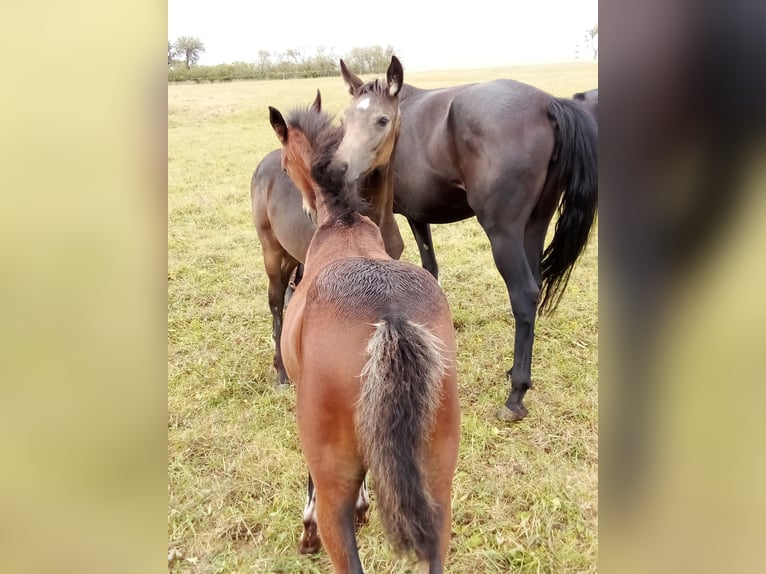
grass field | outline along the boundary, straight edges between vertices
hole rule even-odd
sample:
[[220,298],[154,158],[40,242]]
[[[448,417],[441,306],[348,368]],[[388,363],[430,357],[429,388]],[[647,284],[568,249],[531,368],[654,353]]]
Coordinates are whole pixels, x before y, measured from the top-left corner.
[[[285,110],[310,103],[319,87],[326,111],[340,112],[349,100],[340,77],[319,79],[168,86],[168,540],[170,572],[331,572],[325,552],[309,558],[297,554],[306,476],[297,438],[294,391],[274,391],[273,347],[261,251],[251,219],[248,183],[256,164],[279,144],[268,122],[268,104]],[[510,391],[504,375],[513,360],[513,325],[507,293],[492,261],[488,241],[475,219],[432,228],[444,288],[452,308],[457,335],[462,427],[460,454],[453,495],[453,534],[446,570],[457,573],[548,572],[552,573],[597,572],[597,482],[598,246],[596,230],[573,273],[567,291],[555,315],[538,319],[533,364],[534,389],[527,394],[528,418],[514,425],[496,422],[493,415]],[[597,86],[596,63],[577,64],[436,73],[405,73],[405,81],[420,87],[435,87],[507,77],[533,84],[560,97]],[[415,561],[394,556],[382,535],[373,495],[371,521],[357,534],[362,562],[367,572],[411,572]],[[417,249],[405,220],[398,218],[405,244],[403,259],[419,264]]]

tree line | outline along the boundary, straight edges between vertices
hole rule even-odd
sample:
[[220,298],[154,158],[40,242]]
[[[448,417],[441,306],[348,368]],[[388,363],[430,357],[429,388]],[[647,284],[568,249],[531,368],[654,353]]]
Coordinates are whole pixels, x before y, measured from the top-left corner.
[[227,81],[247,79],[269,79],[312,78],[339,75],[339,59],[342,57],[348,66],[358,74],[384,73],[395,50],[391,45],[384,47],[378,45],[354,48],[342,56],[337,55],[334,50],[319,46],[312,55],[304,49],[289,49],[279,54],[259,49],[253,62],[238,62],[208,66],[198,65],[200,54],[205,51],[204,43],[197,37],[183,36],[172,42],[168,41],[168,81]]

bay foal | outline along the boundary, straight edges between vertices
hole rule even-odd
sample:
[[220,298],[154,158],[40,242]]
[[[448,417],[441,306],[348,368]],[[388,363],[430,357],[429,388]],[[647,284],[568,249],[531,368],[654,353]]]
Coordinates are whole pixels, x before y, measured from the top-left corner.
[[[457,461],[460,420],[455,360],[456,346],[450,309],[438,282],[424,269],[389,257],[379,228],[364,213],[366,206],[355,185],[344,183],[343,171],[330,169],[330,162],[343,133],[332,125],[317,129],[315,116],[298,110],[285,121],[277,110],[270,107],[270,121],[283,145],[282,164],[308,202],[315,206],[317,229],[307,251],[304,274],[286,312],[281,342],[284,365],[296,388],[298,429],[301,445],[315,488],[318,531],[336,573],[363,573],[355,538],[355,509],[358,492],[368,470],[373,476],[381,520],[388,536],[397,551],[414,551],[421,572],[442,573],[451,533],[451,486]],[[311,534],[304,530],[301,543]]]

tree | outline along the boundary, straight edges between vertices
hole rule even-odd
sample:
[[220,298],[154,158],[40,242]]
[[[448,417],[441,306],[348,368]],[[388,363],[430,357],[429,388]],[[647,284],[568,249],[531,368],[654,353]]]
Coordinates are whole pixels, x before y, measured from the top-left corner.
[[263,50],[258,50],[258,60],[257,64],[260,71],[261,77],[265,78],[270,67],[270,61],[271,55],[269,51]]
[[388,45],[385,49],[378,45],[365,47],[353,48],[348,54],[345,61],[351,70],[358,74],[382,73],[386,71],[390,61],[391,57],[395,52],[394,48]]
[[169,41],[168,42],[168,66],[171,67],[173,66],[176,55],[176,50],[174,45]]
[[593,60],[596,60],[598,53],[598,22],[593,27],[586,32],[585,39],[586,44],[593,50]]
[[182,56],[185,62],[186,68],[188,69],[197,64],[201,53],[205,51],[204,43],[197,37],[183,36],[177,39],[174,46],[176,50],[177,55]]
[[316,55],[313,59],[312,66],[318,75],[323,77],[331,75],[335,73],[338,67],[338,58],[332,49],[328,49],[324,46],[319,46],[316,50]]

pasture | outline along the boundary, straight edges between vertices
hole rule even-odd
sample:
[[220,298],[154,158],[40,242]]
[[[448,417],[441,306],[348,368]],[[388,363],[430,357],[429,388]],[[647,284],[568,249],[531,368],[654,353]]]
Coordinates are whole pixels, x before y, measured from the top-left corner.
[[[297,439],[294,390],[274,391],[273,348],[261,249],[251,219],[249,187],[251,174],[263,155],[280,146],[267,119],[269,104],[285,112],[295,105],[309,105],[319,87],[325,110],[338,114],[350,100],[340,77],[315,79],[168,86],[168,540],[170,572],[331,572],[325,552],[311,558],[297,554],[307,474]],[[533,361],[534,388],[526,395],[529,417],[517,424],[500,423],[493,418],[511,388],[504,375],[513,354],[513,322],[506,290],[492,260],[488,240],[476,220],[432,227],[442,286],[451,305],[458,344],[458,370],[462,420],[460,456],[453,486],[453,535],[445,569],[456,573],[555,572],[595,572],[597,551],[598,245],[596,227],[555,314],[538,318]],[[597,63],[585,63],[452,72],[408,73],[405,59],[405,82],[427,88],[508,77],[528,83],[565,98],[597,85]],[[375,505],[373,485],[371,520],[358,534],[361,560],[367,572],[410,572],[415,561],[395,558],[383,537]],[[402,259],[421,264],[407,221],[396,216],[406,246]]]

